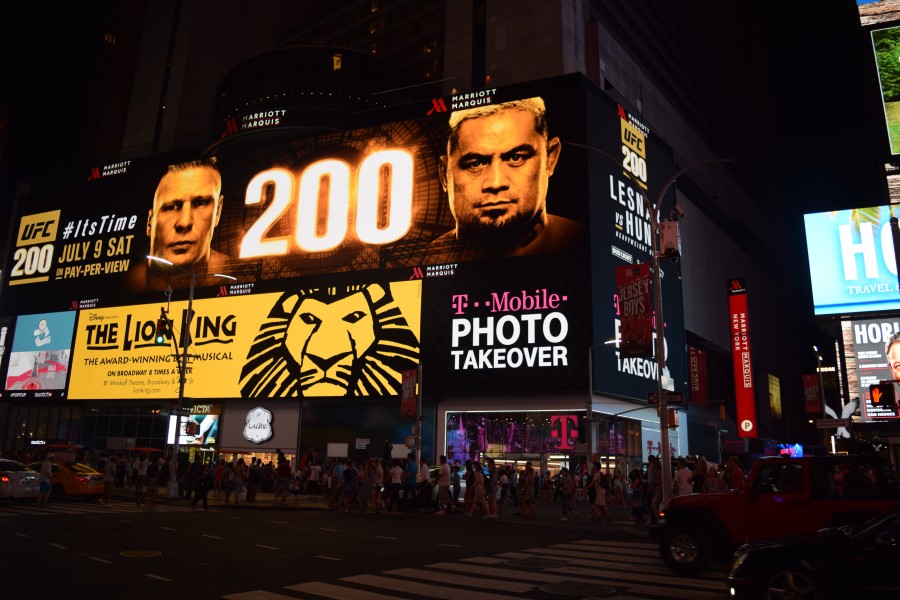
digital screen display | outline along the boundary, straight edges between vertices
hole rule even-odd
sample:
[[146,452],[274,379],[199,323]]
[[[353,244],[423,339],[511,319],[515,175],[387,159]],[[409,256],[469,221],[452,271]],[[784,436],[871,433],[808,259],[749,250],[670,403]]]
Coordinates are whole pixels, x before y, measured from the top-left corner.
[[[616,344],[620,330],[614,268],[648,262],[651,251],[650,222],[643,194],[655,200],[673,171],[672,150],[623,107],[569,77],[483,92],[475,100],[461,96],[369,113],[364,127],[314,137],[280,126],[253,133],[236,126],[207,152],[194,149],[106,165],[36,184],[14,220],[7,283],[0,298],[0,308],[13,315],[22,306],[49,313],[64,310],[77,318],[67,398],[81,400],[179,397],[179,356],[186,327],[188,296],[193,298],[184,394],[187,398],[400,398],[403,371],[423,365],[423,396],[450,394],[584,392],[588,384],[588,349],[594,346],[593,389],[618,397],[644,399],[655,383],[657,361],[650,357],[621,357]],[[663,261],[665,380],[681,390],[687,379],[679,264]],[[172,325],[164,345],[154,343],[162,309]],[[604,158],[584,147],[595,147],[613,158]],[[663,202],[670,207],[675,192],[670,189]]]
[[[217,404],[195,405],[189,416],[181,417],[180,422],[180,429],[179,446],[191,446],[214,445],[218,443],[220,437],[219,430],[221,411],[221,406]],[[170,415],[167,439],[167,444],[175,444],[175,433],[178,428],[178,417]]]
[[815,315],[852,314],[864,312],[896,310],[900,307],[900,297],[897,293],[897,277],[893,243],[889,221],[892,214],[892,206],[878,206],[865,208],[808,214],[804,215],[806,237]]
[[72,348],[72,341],[76,311],[18,316],[8,364],[5,388],[7,397],[60,397],[65,389],[69,371]]

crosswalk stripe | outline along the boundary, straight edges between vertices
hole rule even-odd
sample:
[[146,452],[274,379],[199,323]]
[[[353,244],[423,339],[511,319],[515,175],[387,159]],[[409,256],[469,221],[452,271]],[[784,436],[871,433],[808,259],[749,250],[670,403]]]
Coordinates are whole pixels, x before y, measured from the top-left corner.
[[[596,568],[619,568],[617,569],[645,572],[654,572],[662,574],[666,573],[671,574],[672,572],[660,562],[658,565],[651,562],[644,562],[630,563],[614,560],[586,560],[569,558],[565,560],[565,563],[589,566]],[[548,558],[546,555],[524,552],[508,552],[497,555],[504,559]]]
[[[454,587],[440,586],[375,575],[358,575],[344,578],[340,580],[369,586],[423,595],[446,600],[455,600],[460,597],[460,590]],[[466,600],[512,600],[519,597],[512,595],[498,594],[473,590],[465,590],[465,596]]]
[[[313,596],[335,600],[403,600],[402,596],[426,597],[437,600],[453,600],[463,596],[468,600],[509,600],[536,592],[538,587],[545,584],[586,584],[614,588],[619,600],[644,600],[648,598],[675,600],[711,600],[721,598],[726,588],[722,571],[705,573],[702,577],[686,578],[672,573],[663,563],[655,544],[634,544],[585,540],[487,556],[473,556],[453,562],[439,562],[417,567],[398,568],[371,574],[361,574],[344,577],[333,583],[312,581],[286,586],[282,589],[298,592],[304,597]],[[506,564],[510,559],[537,558],[548,559],[556,557],[562,566],[531,569],[517,568]],[[261,590],[256,590],[223,596],[227,600],[288,600],[287,596]]]
[[[389,596],[378,593],[362,590],[326,583],[315,581],[289,586],[285,588],[297,591],[316,595],[337,600],[405,600],[396,596]],[[230,600],[256,600],[251,598],[240,598],[229,596],[225,596]],[[267,600],[261,598],[258,600]]]
[[[428,580],[435,583],[444,583],[461,586],[480,587],[493,588],[496,584],[496,580],[439,572],[431,570],[408,568],[403,568],[385,572],[388,575],[395,575]],[[536,585],[516,582],[504,582],[503,587],[504,591],[523,593],[528,592],[534,589]]]
[[[641,583],[648,583],[671,584],[673,577],[671,574],[667,576],[657,576],[635,570],[630,572],[622,572],[618,570],[602,571],[592,568],[591,569],[580,567],[560,567],[546,569],[547,571],[561,573],[580,575],[592,577],[600,576],[608,580],[614,580],[623,582],[628,586],[628,582],[635,581],[636,575],[638,576]],[[724,579],[717,581],[700,581],[694,580],[690,581],[690,585],[694,588],[699,588],[715,590],[722,594],[724,587]]]

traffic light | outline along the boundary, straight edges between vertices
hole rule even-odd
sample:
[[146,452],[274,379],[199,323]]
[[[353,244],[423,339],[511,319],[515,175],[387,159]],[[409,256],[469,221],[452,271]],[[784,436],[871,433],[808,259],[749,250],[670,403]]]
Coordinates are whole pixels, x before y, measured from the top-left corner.
[[154,340],[156,345],[168,345],[168,336],[170,329],[170,323],[165,313],[165,309],[161,309],[161,314],[156,323],[155,337]]
[[883,407],[889,409],[895,409],[896,405],[896,396],[893,382],[879,382],[881,383],[869,385],[871,401],[875,407]]

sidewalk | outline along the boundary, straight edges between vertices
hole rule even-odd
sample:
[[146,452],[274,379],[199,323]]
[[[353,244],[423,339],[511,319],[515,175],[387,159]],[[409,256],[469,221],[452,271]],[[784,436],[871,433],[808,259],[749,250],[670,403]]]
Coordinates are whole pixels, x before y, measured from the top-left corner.
[[[319,510],[323,511],[328,509],[328,500],[319,495],[302,495],[295,497],[289,494],[286,503],[274,505],[274,492],[257,492],[255,501],[235,504],[233,493],[226,505],[224,492],[217,498],[211,490],[207,498],[209,508],[242,509],[277,509],[300,510]],[[172,498],[166,497],[164,488],[160,488],[156,496],[156,503],[160,505],[175,505],[190,506],[190,498]],[[135,502],[136,496],[133,488],[115,488],[114,497],[118,500]],[[202,501],[197,503],[197,507],[202,509]]]
[[[609,509],[611,522],[607,524],[588,521],[589,509],[583,504],[579,504],[576,518],[570,511],[568,520],[562,521],[562,505],[558,502],[554,505],[543,505],[535,502],[537,516],[531,523],[551,524],[570,527],[603,529],[609,527],[626,528],[638,535],[649,536],[649,528],[645,525],[634,525],[629,522],[630,508],[613,508]],[[233,510],[328,511],[328,499],[318,495],[300,495],[296,497],[289,495],[285,504],[273,504],[274,492],[257,492],[256,502],[245,502],[235,505],[233,494],[229,504],[225,504],[224,492],[219,498],[210,492],[208,500],[209,509]],[[156,499],[157,505],[172,505],[189,506],[190,500],[186,498],[166,498],[163,489]],[[507,504],[502,510],[498,520],[503,521],[523,521],[515,514],[520,510],[518,506]],[[118,500],[135,502],[135,496],[133,489],[117,488],[114,497]],[[410,513],[389,513],[390,516],[417,515],[429,516],[428,511]],[[457,510],[457,514],[445,515],[451,518],[462,517],[461,511]],[[474,518],[483,518],[477,511]],[[198,503],[197,508],[202,510],[202,503]],[[357,509],[353,509],[353,514],[359,514]],[[374,514],[369,509],[367,515]]]

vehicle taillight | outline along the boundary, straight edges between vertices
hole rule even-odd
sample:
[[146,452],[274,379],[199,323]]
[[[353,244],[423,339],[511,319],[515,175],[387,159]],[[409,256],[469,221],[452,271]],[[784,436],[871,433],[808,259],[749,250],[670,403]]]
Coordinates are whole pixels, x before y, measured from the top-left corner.
[[10,481],[10,479],[8,475],[4,474],[2,475],[0,475],[0,482],[5,483],[9,483]]

